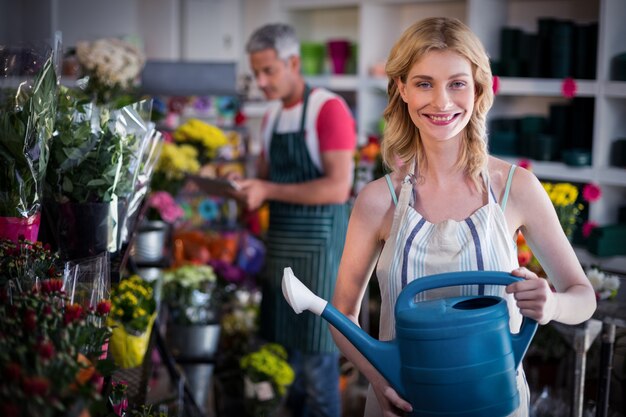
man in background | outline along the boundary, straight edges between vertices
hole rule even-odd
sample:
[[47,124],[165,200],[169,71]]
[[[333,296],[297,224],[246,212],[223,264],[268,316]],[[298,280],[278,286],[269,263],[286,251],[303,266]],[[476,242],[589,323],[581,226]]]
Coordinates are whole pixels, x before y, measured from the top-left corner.
[[258,209],[265,201],[269,201],[270,219],[266,242],[267,252],[265,269],[261,277],[263,296],[261,308],[261,336],[269,341],[279,343],[287,348],[296,376],[288,394],[287,403],[293,416],[339,417],[341,408],[339,389],[339,355],[326,323],[318,316],[311,314],[296,315],[286,302],[281,292],[281,281],[284,267],[291,267],[300,280],[316,294],[329,301],[332,297],[339,262],[342,253],[349,214],[348,202],[353,179],[353,160],[356,144],[355,122],[348,107],[341,97],[323,88],[309,88],[300,72],[300,45],[293,28],[283,24],[270,24],[257,29],[249,39],[246,48],[257,85],[271,103],[262,123],[263,148],[260,158],[257,178],[238,180],[240,198],[250,210]]

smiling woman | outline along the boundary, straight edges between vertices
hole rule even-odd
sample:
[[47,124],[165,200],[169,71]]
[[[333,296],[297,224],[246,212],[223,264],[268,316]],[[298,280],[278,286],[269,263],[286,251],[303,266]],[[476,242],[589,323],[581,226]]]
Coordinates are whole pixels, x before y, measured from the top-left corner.
[[[448,18],[428,18],[415,23],[404,32],[391,50],[386,65],[389,101],[384,113],[386,125],[381,149],[384,163],[393,172],[368,184],[360,191],[352,210],[332,303],[339,311],[357,322],[363,295],[375,266],[381,295],[380,340],[395,339],[395,311],[397,296],[413,281],[438,274],[465,271],[504,271],[522,279],[506,286],[486,285],[466,285],[427,291],[419,295],[418,301],[459,296],[488,295],[506,299],[509,329],[516,334],[525,316],[543,325],[553,320],[572,325],[587,320],[595,310],[595,295],[560,224],[553,206],[537,178],[530,172],[488,155],[486,143],[486,116],[493,102],[493,79],[487,54],[477,37],[459,20]],[[419,416],[424,405],[420,402],[410,403],[391,387],[389,383],[356,349],[343,335],[331,328],[335,341],[347,358],[371,381],[365,416],[399,415],[412,410]],[[521,230],[531,249],[541,261],[556,292],[552,291],[548,282],[525,268],[520,268],[514,242]],[[529,390],[523,370],[519,365],[513,385],[520,397],[511,416],[528,416]]]

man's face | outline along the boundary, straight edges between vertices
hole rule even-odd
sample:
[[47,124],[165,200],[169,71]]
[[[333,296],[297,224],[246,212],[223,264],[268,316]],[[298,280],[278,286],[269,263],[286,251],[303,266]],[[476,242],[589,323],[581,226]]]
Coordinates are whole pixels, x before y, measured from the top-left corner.
[[279,99],[285,101],[293,94],[294,88],[299,72],[298,57],[291,57],[286,60],[280,59],[274,49],[266,49],[261,51],[250,53],[250,63],[257,85],[263,92],[268,100],[274,100]]

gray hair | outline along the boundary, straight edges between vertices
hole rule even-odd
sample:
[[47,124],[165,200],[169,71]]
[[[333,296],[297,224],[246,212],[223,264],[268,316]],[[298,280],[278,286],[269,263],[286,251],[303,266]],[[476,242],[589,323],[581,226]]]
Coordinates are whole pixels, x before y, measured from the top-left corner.
[[280,59],[285,60],[292,56],[300,56],[300,44],[293,28],[286,24],[268,24],[256,30],[250,37],[246,46],[246,51],[248,54],[268,49],[274,49]]

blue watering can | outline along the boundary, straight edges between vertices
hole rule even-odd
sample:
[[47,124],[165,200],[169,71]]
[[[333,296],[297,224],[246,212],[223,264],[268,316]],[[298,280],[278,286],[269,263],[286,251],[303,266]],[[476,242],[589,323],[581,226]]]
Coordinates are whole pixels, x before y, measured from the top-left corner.
[[520,401],[516,381],[516,370],[528,348],[537,328],[537,321],[524,317],[519,334],[511,334],[509,328],[509,316],[506,302],[502,297],[484,295],[466,296],[415,302],[415,295],[425,290],[460,285],[508,285],[521,279],[507,273],[490,271],[455,272],[428,276],[410,282],[401,292],[395,305],[396,339],[391,341],[380,341],[371,337],[326,301],[315,295],[295,277],[291,268],[285,268],[282,283],[283,296],[298,315],[306,309],[324,318],[346,337],[386,379],[395,390],[414,407],[411,416],[430,417],[486,417],[506,416],[518,408]]

